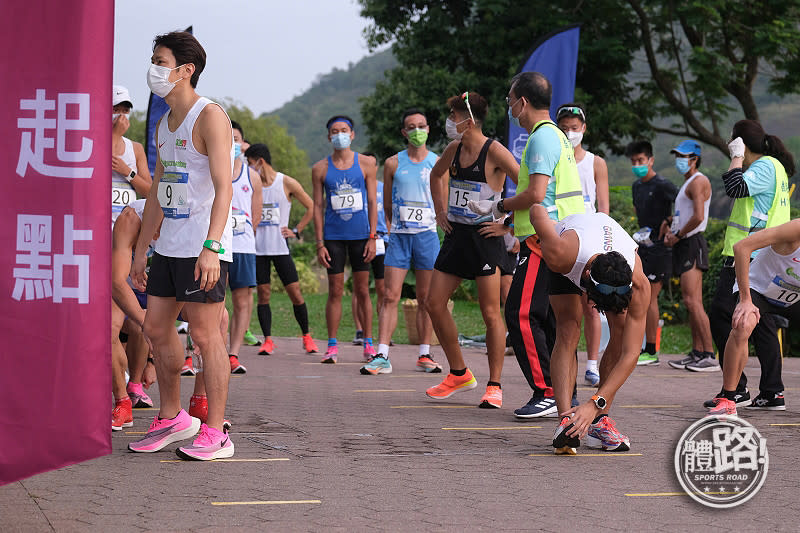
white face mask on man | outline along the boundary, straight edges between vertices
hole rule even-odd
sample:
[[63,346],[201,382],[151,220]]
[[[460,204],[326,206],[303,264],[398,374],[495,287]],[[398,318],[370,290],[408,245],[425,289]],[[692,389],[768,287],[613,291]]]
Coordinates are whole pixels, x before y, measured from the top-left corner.
[[172,68],[151,64],[147,74],[147,82],[148,86],[153,93],[162,98],[166,97],[173,89],[180,79],[175,82],[169,82],[169,76],[171,71],[176,69],[183,65],[173,68]]
[[581,144],[583,136],[583,132],[569,131],[566,136],[574,148]]

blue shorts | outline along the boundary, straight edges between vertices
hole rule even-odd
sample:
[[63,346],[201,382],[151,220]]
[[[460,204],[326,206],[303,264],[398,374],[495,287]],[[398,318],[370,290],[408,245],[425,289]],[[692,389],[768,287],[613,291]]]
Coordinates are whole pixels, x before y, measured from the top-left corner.
[[391,233],[387,245],[384,265],[404,269],[412,269],[412,263],[415,270],[433,270],[435,262],[440,250],[439,238],[436,231],[426,231],[414,234]]
[[228,274],[230,286],[232,290],[251,287],[256,287],[257,283],[256,274],[256,254],[233,253],[233,261],[230,265]]
[[146,292],[142,292],[134,288],[132,288],[133,292],[137,299],[141,308],[145,310],[147,309],[147,296]]

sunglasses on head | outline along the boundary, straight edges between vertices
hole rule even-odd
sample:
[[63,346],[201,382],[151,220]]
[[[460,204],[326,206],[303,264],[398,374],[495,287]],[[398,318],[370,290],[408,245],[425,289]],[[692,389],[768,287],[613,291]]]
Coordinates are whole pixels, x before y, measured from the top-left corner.
[[468,91],[464,92],[461,96],[465,103],[469,113],[471,119],[475,124],[475,120],[473,115],[469,101],[469,96]]
[[631,290],[632,286],[632,281],[630,284],[621,286],[614,286],[602,283],[597,282],[591,275],[589,277],[595,288],[600,294],[607,295],[614,293],[621,295],[627,294]]
[[572,106],[563,106],[558,109],[556,114],[557,120],[565,116],[572,115],[576,115],[580,116],[585,123],[585,115],[583,111],[580,107]]

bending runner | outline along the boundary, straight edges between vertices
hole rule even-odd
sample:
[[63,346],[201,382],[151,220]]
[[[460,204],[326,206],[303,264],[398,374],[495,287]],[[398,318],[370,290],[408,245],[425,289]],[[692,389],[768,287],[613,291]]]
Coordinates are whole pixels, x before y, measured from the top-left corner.
[[363,374],[391,373],[392,367],[388,357],[391,338],[396,328],[399,302],[405,277],[413,262],[415,270],[417,307],[416,324],[420,340],[417,369],[428,372],[441,372],[441,365],[433,360],[430,354],[430,344],[432,325],[426,309],[430,282],[436,257],[440,248],[430,188],[430,175],[438,156],[427,149],[426,144],[429,128],[425,115],[419,109],[410,109],[403,113],[401,134],[407,139],[407,148],[387,160],[384,165],[384,188],[390,192],[384,198],[384,211],[391,228],[385,259],[385,296],[379,322],[379,343],[376,356],[359,370]]
[[[800,219],[796,219],[775,227],[765,229],[737,242],[733,247],[736,280],[739,300],[732,315],[732,329],[725,347],[722,395],[714,399],[715,405],[709,410],[709,415],[737,415],[736,395],[738,383],[748,359],[748,341],[763,314],[777,314],[785,317],[795,324],[800,320],[800,271],[800,249]],[[775,402],[773,398],[765,398],[761,405],[754,403],[751,407],[772,410],[786,410],[781,390],[780,396],[781,402]],[[750,261],[751,253],[760,250],[754,260]]]
[[[271,153],[265,144],[253,144],[246,150],[245,155],[249,165],[257,170],[262,187],[261,223],[257,226],[255,237],[258,304],[257,311],[259,322],[265,339],[259,350],[259,355],[270,355],[276,350],[271,335],[272,313],[270,305],[271,285],[271,265],[274,267],[293,305],[294,316],[301,330],[303,350],[310,354],[317,353],[318,349],[309,332],[308,310],[300,289],[298,274],[286,240],[291,237],[297,238],[313,217],[313,202],[298,181],[291,177],[275,171],[271,164]],[[293,230],[288,229],[290,213],[293,199],[297,199],[306,209],[304,216]]]
[[337,114],[327,122],[328,138],[333,147],[333,154],[313,165],[312,174],[317,255],[319,263],[327,269],[329,286],[326,307],[326,322],[328,330],[328,347],[321,363],[336,363],[338,354],[337,335],[342,313],[341,302],[344,286],[344,264],[349,257],[353,279],[353,297],[359,300],[358,309],[365,334],[363,356],[367,361],[376,354],[372,345],[372,305],[369,293],[369,262],[373,260],[376,253],[377,226],[376,177],[377,168],[372,158],[355,152],[349,147],[355,135],[351,118]]
[[259,225],[262,214],[261,206],[262,184],[255,169],[251,169],[242,155],[241,144],[243,140],[243,130],[237,122],[232,122],[232,131],[234,146],[233,192],[231,206],[231,221],[233,237],[232,252],[233,261],[230,266],[229,279],[232,297],[233,316],[230,322],[229,347],[229,357],[231,373],[241,374],[246,373],[246,368],[239,361],[239,352],[252,315],[253,300],[252,289],[257,285],[256,272],[256,248],[254,228]]
[[[505,247],[503,237],[485,237],[479,233],[480,223],[493,220],[491,216],[479,217],[466,206],[471,201],[487,200],[494,202],[501,197],[506,174],[515,177],[520,168],[511,153],[501,144],[486,137],[480,129],[488,111],[487,101],[477,93],[466,93],[448,99],[449,113],[446,125],[448,137],[452,140],[431,171],[431,191],[437,222],[446,234],[434,266],[428,297],[428,310],[435,331],[447,358],[450,371],[442,382],[426,391],[428,396],[437,400],[477,387],[476,379],[465,363],[458,339],[457,326],[447,307],[449,298],[464,279],[475,279],[478,287],[478,299],[486,329],[486,341],[489,363],[489,379],[479,407],[499,409],[502,405],[501,377],[505,347],[505,329],[500,311],[500,274],[498,266],[504,261]],[[449,177],[449,187],[442,182],[447,173]]]
[[[159,121],[156,131],[159,159],[156,166],[155,183],[147,198],[131,273],[134,286],[142,291],[147,280],[148,309],[143,330],[153,344],[160,395],[160,409],[144,438],[128,445],[130,450],[138,452],[155,452],[174,442],[200,434],[190,446],[182,446],[176,451],[181,458],[203,460],[233,456],[234,446],[229,436],[222,431],[230,370],[224,339],[219,330],[232,243],[231,218],[232,178],[234,152],[230,121],[221,107],[196,93],[195,88],[206,61],[206,54],[199,42],[188,32],[174,32],[155,37],[151,64],[148,74],[148,85],[153,93],[164,98],[171,109]],[[209,409],[207,425],[180,408],[180,372],[184,353],[173,323],[180,313],[189,321],[193,339],[202,352]],[[145,273],[145,253],[159,222],[161,227],[148,277]]]
[[[610,339],[600,363],[600,380],[597,392],[588,402],[571,408],[571,399],[577,374],[577,362],[574,356],[579,336],[572,335],[568,338],[572,344],[552,353],[551,368],[555,395],[561,420],[554,434],[553,444],[556,454],[575,454],[581,438],[587,437],[586,445],[610,451],[625,451],[630,449],[629,439],[618,431],[608,414],[615,395],[635,368],[644,334],[650,295],[649,283],[642,270],[642,263],[636,252],[637,245],[619,224],[604,213],[580,214],[568,216],[554,225],[545,207],[536,203],[531,209],[531,220],[538,236],[542,256],[551,270],[564,274],[576,288],[585,292],[598,311],[606,313],[610,330]],[[557,329],[565,326],[557,322]],[[560,339],[563,332],[557,331]]]

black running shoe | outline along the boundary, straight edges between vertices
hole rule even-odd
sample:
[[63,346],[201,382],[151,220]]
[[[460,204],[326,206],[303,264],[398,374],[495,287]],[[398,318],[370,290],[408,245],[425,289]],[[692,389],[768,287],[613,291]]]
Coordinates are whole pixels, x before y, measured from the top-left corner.
[[749,409],[774,410],[786,410],[783,392],[775,393],[769,393],[761,392],[752,402],[751,404],[745,407]]
[[580,445],[580,441],[578,437],[571,437],[566,434],[573,426],[571,422],[571,417],[567,416],[563,416],[554,434],[553,441],[554,453],[558,455],[577,455],[577,449]]
[[[748,406],[751,404],[751,399],[749,391],[746,389],[743,391],[737,391],[733,401],[735,402],[737,407]],[[708,409],[714,408],[717,404],[716,399],[724,397],[723,391],[720,391],[715,397],[711,399],[704,402],[703,406]]]

